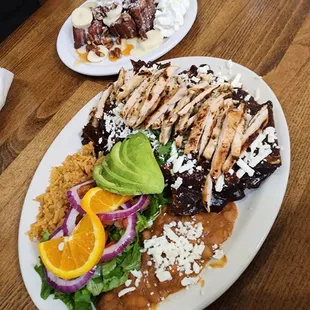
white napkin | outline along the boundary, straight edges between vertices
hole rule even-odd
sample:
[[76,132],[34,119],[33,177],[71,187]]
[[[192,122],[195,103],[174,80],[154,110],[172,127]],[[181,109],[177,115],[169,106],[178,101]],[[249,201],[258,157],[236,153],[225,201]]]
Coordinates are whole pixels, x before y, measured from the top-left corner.
[[7,95],[14,77],[14,74],[11,72],[3,68],[0,68],[0,112],[3,107],[5,103]]

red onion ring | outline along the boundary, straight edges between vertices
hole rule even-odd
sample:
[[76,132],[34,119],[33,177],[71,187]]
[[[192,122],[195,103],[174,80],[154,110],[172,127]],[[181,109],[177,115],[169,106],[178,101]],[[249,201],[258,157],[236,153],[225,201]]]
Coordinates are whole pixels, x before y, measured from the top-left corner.
[[45,278],[49,285],[58,291],[64,293],[72,293],[77,291],[86,285],[86,284],[91,278],[94,274],[96,269],[95,267],[91,270],[83,275],[75,279],[71,280],[65,280],[58,277],[44,267]]
[[49,239],[51,240],[54,239],[60,238],[64,236],[63,227],[61,226],[58,228],[51,234]]
[[63,232],[65,236],[71,235],[72,232],[76,226],[76,219],[79,214],[80,214],[76,209],[71,207],[68,212],[65,218],[62,226]]
[[89,180],[79,184],[70,189],[67,193],[67,198],[70,203],[71,207],[77,210],[79,213],[84,215],[85,213],[85,211],[80,207],[81,200],[78,194],[78,189],[82,186],[93,183],[95,182],[93,180]]
[[119,219],[126,218],[131,215],[136,213],[137,212],[141,209],[147,207],[150,201],[148,196],[146,195],[141,195],[138,200],[134,205],[131,205],[130,202],[126,203],[126,209],[124,206],[125,204],[121,206],[125,209],[123,210],[118,210],[113,212],[97,214],[98,217],[103,221],[113,221]]
[[[100,260],[100,263],[114,258],[120,254],[126,247],[127,245],[131,243],[134,238],[136,234],[136,228],[137,216],[135,213],[128,216],[128,222],[125,233],[122,236],[118,242],[104,249],[103,255],[102,256]],[[124,203],[123,208],[127,208],[129,204],[125,204]]]

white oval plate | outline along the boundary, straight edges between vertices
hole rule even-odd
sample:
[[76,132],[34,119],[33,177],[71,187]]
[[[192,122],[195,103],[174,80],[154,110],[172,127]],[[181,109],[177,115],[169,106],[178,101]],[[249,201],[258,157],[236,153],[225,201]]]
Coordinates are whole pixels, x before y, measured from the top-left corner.
[[[283,164],[278,170],[263,183],[259,189],[248,192],[246,198],[237,202],[239,213],[232,236],[224,244],[224,249],[228,259],[228,263],[223,269],[205,270],[202,275],[205,282],[203,289],[198,285],[193,286],[188,290],[184,290],[171,296],[160,305],[159,310],[181,309],[188,310],[197,310],[202,309],[213,302],[233,284],[253,259],[267,236],[278,214],[286,189],[290,164],[290,144],[288,128],[280,103],[268,85],[253,72],[239,64],[234,64],[232,70],[234,74],[241,73],[245,89],[252,93],[258,88],[260,89],[260,103],[271,100],[274,106],[274,114],[279,143],[283,149],[281,153]],[[40,298],[41,281],[33,268],[38,261],[37,245],[30,242],[26,233],[29,229],[31,223],[35,221],[38,210],[38,203],[33,201],[35,197],[44,192],[47,187],[51,168],[61,164],[67,155],[77,152],[81,147],[80,137],[81,129],[87,122],[89,112],[101,97],[99,93],[79,111],[60,133],[53,142],[40,163],[36,171],[25,199],[20,222],[19,235],[19,259],[21,271],[26,287],[33,301],[40,310],[46,309],[65,310],[66,306],[61,302],[50,297],[45,301]],[[188,57],[184,58],[171,59],[172,63],[180,66],[181,70],[185,70],[192,65],[209,64],[215,72],[221,71],[225,73],[226,60],[208,57]],[[205,295],[200,295],[202,290]]]
[[91,76],[107,76],[117,74],[122,66],[126,69],[131,67],[130,59],[136,60],[140,59],[146,61],[154,61],[168,52],[172,49],[184,38],[191,28],[196,18],[197,12],[197,0],[190,0],[190,7],[184,18],[184,24],[172,37],[165,39],[163,43],[148,54],[142,57],[124,56],[116,62],[113,62],[107,59],[99,63],[81,63],[77,64],[78,56],[74,48],[74,44],[72,30],[71,16],[66,20],[59,33],[57,40],[57,51],[60,58],[65,65],[74,71],[83,74]]

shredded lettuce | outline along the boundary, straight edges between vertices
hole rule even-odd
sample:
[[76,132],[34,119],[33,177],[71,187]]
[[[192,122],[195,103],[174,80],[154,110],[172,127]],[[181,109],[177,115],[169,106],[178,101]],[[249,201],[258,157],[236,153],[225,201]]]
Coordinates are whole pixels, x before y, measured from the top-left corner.
[[122,229],[115,227],[117,226],[112,225],[110,226],[109,226],[105,228],[107,231],[110,239],[116,242],[120,239],[124,232]]
[[126,247],[126,249],[117,257],[103,264],[102,263],[102,267],[103,287],[102,292],[106,292],[118,287],[123,284],[128,280],[129,270],[140,269],[141,261],[141,255],[139,243],[137,237],[134,242]]
[[74,310],[92,310],[92,296],[90,292],[86,289],[82,289],[74,293]]
[[139,233],[151,226],[156,219],[160,214],[162,207],[166,204],[167,204],[168,200],[165,196],[165,193],[160,194],[150,195],[151,200],[150,205],[145,211],[137,213],[138,219],[137,223],[136,228],[137,233]]
[[171,151],[172,141],[170,141],[165,145],[161,145],[156,149],[155,154],[154,152],[157,161],[159,165],[163,165],[166,163],[170,156]]
[[55,291],[54,294],[54,299],[58,299],[62,301],[67,307],[70,310],[75,310],[74,305],[74,301],[73,294],[68,294]]
[[40,242],[44,242],[48,240],[49,240],[50,236],[50,233],[48,232],[43,232],[42,234],[42,238]]
[[40,263],[34,267],[35,270],[39,275],[42,281],[41,290],[40,295],[42,299],[46,300],[48,297],[50,295],[54,293],[54,289],[51,287],[50,287],[45,278],[44,269],[42,263]]
[[89,292],[94,296],[97,296],[102,292],[103,288],[103,279],[100,277],[95,277],[97,278],[93,278],[88,281],[86,287]]

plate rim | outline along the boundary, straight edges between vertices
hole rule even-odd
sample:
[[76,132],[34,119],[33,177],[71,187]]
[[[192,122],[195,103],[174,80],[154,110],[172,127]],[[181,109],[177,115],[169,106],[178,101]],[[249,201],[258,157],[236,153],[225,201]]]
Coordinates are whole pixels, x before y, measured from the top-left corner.
[[[256,244],[249,257],[247,257],[246,261],[241,268],[235,270],[234,274],[231,276],[229,281],[225,281],[225,284],[220,287],[216,294],[213,294],[213,297],[208,299],[202,298],[204,302],[192,309],[202,309],[212,303],[224,293],[238,279],[253,260],[256,255],[269,234],[279,213],[286,192],[290,169],[291,161],[290,138],[288,126],[281,104],[268,84],[264,81],[263,81],[279,105],[278,117],[281,117],[284,122],[284,126],[280,131],[284,130],[284,135],[288,149],[285,150],[285,157],[287,157],[287,166],[286,173],[286,177],[283,182],[284,186],[284,191],[278,207],[271,220],[271,224],[268,229],[264,230],[258,244]],[[95,101],[99,99],[101,92],[96,95],[85,104],[62,129],[50,145],[38,164],[29,186],[25,197],[19,222],[18,243],[18,249],[19,263],[22,276],[27,291],[33,302],[37,307],[36,298],[28,288],[27,283],[22,266],[22,257],[21,259],[22,252],[20,240],[24,237],[24,231],[22,231],[22,220],[24,216],[26,201],[29,199],[30,190],[35,182],[35,177],[40,167],[42,162],[52,147],[56,140],[62,133],[69,124],[87,105],[94,104]],[[208,59],[212,59],[215,61],[226,61],[228,60],[214,57],[196,56],[191,56],[189,57],[183,57],[175,58],[163,61],[161,62],[167,62],[182,61],[182,59],[186,59],[188,61],[192,60],[192,62],[201,64],[208,63]],[[244,66],[233,62],[252,74],[254,73],[259,79],[259,76],[253,71]],[[173,293],[170,297],[174,297]],[[236,223],[234,230],[236,230]],[[31,196],[30,199],[34,199]]]
[[[128,61],[122,64],[117,64],[117,61],[112,67],[107,69],[104,65],[92,64],[85,68],[84,64],[75,65],[70,62],[71,59],[68,59],[66,53],[63,52],[62,43],[62,36],[65,35],[66,29],[70,21],[70,15],[65,21],[62,25],[57,37],[56,46],[57,53],[61,61],[70,69],[78,73],[89,76],[109,76],[118,74],[121,67],[127,69],[131,67],[130,59],[134,59],[135,60],[140,59],[146,61],[154,61],[167,53],[171,50],[183,40],[191,29],[197,17],[198,9],[198,0],[190,0],[191,6],[189,11],[188,22],[183,24],[180,28],[175,34],[166,40],[172,39],[172,43],[166,45],[166,42],[162,44],[153,51],[152,52],[141,57],[128,57]],[[87,0],[81,4],[81,6],[86,2],[90,2],[93,0]],[[98,72],[96,72],[96,68],[99,68]],[[67,48],[68,44],[65,45]],[[70,47],[73,49],[73,46]],[[99,72],[104,71],[106,72]]]

